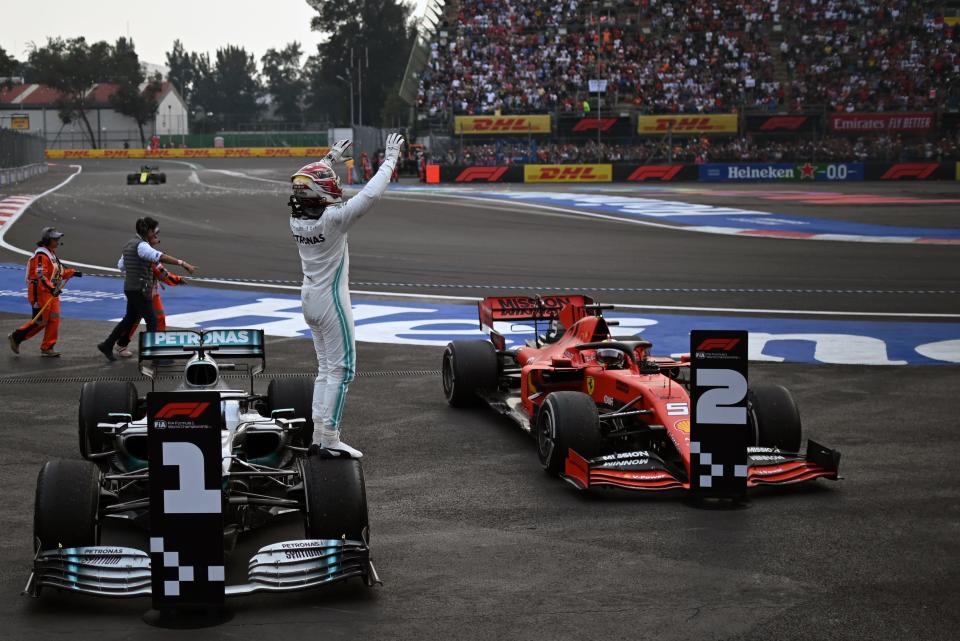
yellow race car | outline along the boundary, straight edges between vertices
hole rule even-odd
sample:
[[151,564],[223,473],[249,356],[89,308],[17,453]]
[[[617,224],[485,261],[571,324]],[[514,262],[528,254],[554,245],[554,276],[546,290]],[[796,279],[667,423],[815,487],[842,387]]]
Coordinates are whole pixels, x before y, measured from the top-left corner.
[[166,183],[166,174],[159,171],[159,166],[153,166],[145,165],[140,167],[139,172],[127,174],[126,180],[128,185],[141,184],[162,184]]

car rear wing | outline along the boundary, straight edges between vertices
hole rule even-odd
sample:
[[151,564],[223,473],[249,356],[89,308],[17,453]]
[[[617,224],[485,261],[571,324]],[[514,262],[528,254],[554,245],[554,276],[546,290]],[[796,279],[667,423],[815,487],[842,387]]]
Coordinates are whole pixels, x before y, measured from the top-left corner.
[[247,367],[251,374],[263,371],[265,367],[265,342],[263,329],[202,329],[200,330],[180,330],[156,332],[141,332],[139,339],[138,363],[141,373],[152,377],[158,365],[170,364],[170,360],[187,360],[196,355],[203,357],[206,353],[229,357],[259,359],[261,363]]
[[495,330],[494,323],[498,321],[548,321],[557,320],[563,327],[569,327],[574,323],[587,315],[591,307],[598,309],[592,298],[582,295],[549,295],[531,297],[525,296],[487,297],[478,303],[478,313],[481,330],[489,335],[491,340],[498,349],[503,349],[505,342],[503,336]]

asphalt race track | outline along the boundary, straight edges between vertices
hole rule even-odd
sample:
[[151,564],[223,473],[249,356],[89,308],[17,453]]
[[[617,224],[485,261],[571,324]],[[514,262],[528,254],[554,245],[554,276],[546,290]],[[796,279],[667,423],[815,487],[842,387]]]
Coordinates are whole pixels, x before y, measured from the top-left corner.
[[[376,342],[358,342],[358,369],[344,417],[345,440],[363,449],[374,559],[385,586],[369,590],[356,581],[306,593],[249,596],[230,603],[234,620],[213,630],[182,633],[180,638],[249,639],[263,636],[396,639],[954,639],[960,626],[960,482],[955,459],[960,447],[960,245],[960,183],[800,185],[547,187],[548,195],[531,204],[519,186],[506,195],[425,190],[409,183],[389,194],[351,233],[351,279],[355,305],[388,306],[400,318],[437,309],[443,318],[476,319],[466,296],[584,290],[603,302],[615,303],[657,346],[678,350],[689,324],[720,322],[770,338],[750,366],[750,377],[790,387],[800,404],[805,434],[842,451],[842,481],[752,492],[748,510],[703,511],[684,504],[682,495],[609,492],[585,495],[541,473],[533,443],[509,422],[488,411],[455,411],[444,402],[438,375],[443,329],[397,328],[377,316]],[[268,280],[279,286],[211,283],[169,291],[168,312],[212,326],[218,309],[295,296],[300,265],[287,226],[285,179],[298,160],[228,160],[163,164],[167,185],[127,187],[123,175],[136,167],[128,161],[85,161],[72,182],[36,201],[0,233],[10,247],[32,250],[41,227],[52,224],[66,233],[62,259],[112,268],[136,218],[149,214],[161,221],[163,248],[194,263],[209,279]],[[83,378],[135,374],[132,362],[107,363],[95,349],[117,315],[119,281],[103,277],[74,283],[97,292],[65,309],[57,360],[38,358],[38,339],[0,355],[0,399],[6,412],[0,433],[0,510],[5,524],[0,555],[0,639],[152,639],[172,636],[140,622],[149,600],[107,601],[46,592],[39,601],[19,596],[30,570],[33,497],[39,465],[51,458],[76,458],[76,404]],[[672,217],[619,220],[579,216],[560,199],[573,192],[605,199],[649,199],[762,213],[787,221],[816,218],[822,225],[882,235],[875,227],[941,230],[933,242],[871,242],[785,239],[690,231]],[[316,365],[301,326],[268,335],[268,372],[308,372]],[[4,335],[27,318],[25,301],[16,292],[26,257],[5,248],[0,251],[0,321]],[[296,521],[242,541],[227,570],[242,574],[248,554],[267,541],[298,536]],[[0,198],[41,193],[76,171],[61,164],[46,175],[0,193]],[[247,322],[275,322],[265,311],[246,315]],[[831,344],[825,334],[849,337]]]

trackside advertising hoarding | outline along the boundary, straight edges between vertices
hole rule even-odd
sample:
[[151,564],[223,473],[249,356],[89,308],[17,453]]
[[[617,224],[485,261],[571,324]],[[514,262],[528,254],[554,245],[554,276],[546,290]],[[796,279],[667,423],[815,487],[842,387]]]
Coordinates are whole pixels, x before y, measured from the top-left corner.
[[524,183],[569,183],[612,182],[613,169],[611,164],[568,165],[563,164],[559,165],[524,165]]
[[705,164],[699,166],[699,181],[704,182],[732,182],[801,181],[864,181],[864,165],[859,163],[732,163],[730,164]]
[[585,117],[562,117],[558,119],[557,128],[557,133],[565,137],[597,139],[598,133],[602,138],[619,137],[628,137],[632,134],[630,117],[611,117],[587,116]]
[[874,132],[926,132],[934,130],[936,118],[933,112],[896,112],[894,113],[855,113],[833,114],[829,115],[829,131],[836,133],[845,133],[858,134]]
[[672,132],[673,135],[728,134],[738,133],[738,114],[702,114],[700,115],[661,115],[639,116],[637,120],[637,133],[641,135],[666,135]]
[[770,134],[788,134],[802,132],[810,132],[820,129],[820,117],[815,115],[793,114],[778,114],[776,115],[748,115],[745,119],[746,130],[751,133]]
[[516,116],[455,116],[454,133],[468,135],[538,134],[551,134],[551,117],[547,115],[520,115]]
[[239,147],[235,148],[190,148],[149,150],[143,149],[46,149],[46,159],[152,159],[175,158],[222,158],[237,157],[241,158],[258,157],[322,157],[329,151],[328,147]]
[[522,183],[524,179],[523,165],[477,166],[470,166],[454,165],[452,166],[440,166],[440,182],[447,183]]

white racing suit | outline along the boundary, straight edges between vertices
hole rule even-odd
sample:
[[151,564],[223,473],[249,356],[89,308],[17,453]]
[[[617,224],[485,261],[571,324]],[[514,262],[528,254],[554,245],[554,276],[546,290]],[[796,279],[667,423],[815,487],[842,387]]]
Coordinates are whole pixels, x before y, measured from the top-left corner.
[[349,384],[355,377],[356,357],[353,321],[349,291],[349,261],[347,232],[372,206],[385,191],[396,163],[396,158],[388,158],[361,191],[346,202],[326,207],[321,217],[316,220],[290,217],[290,225],[293,236],[298,245],[304,277],[302,288],[302,304],[305,321],[312,330],[318,366],[313,398],[314,444],[339,437],[339,429]]

